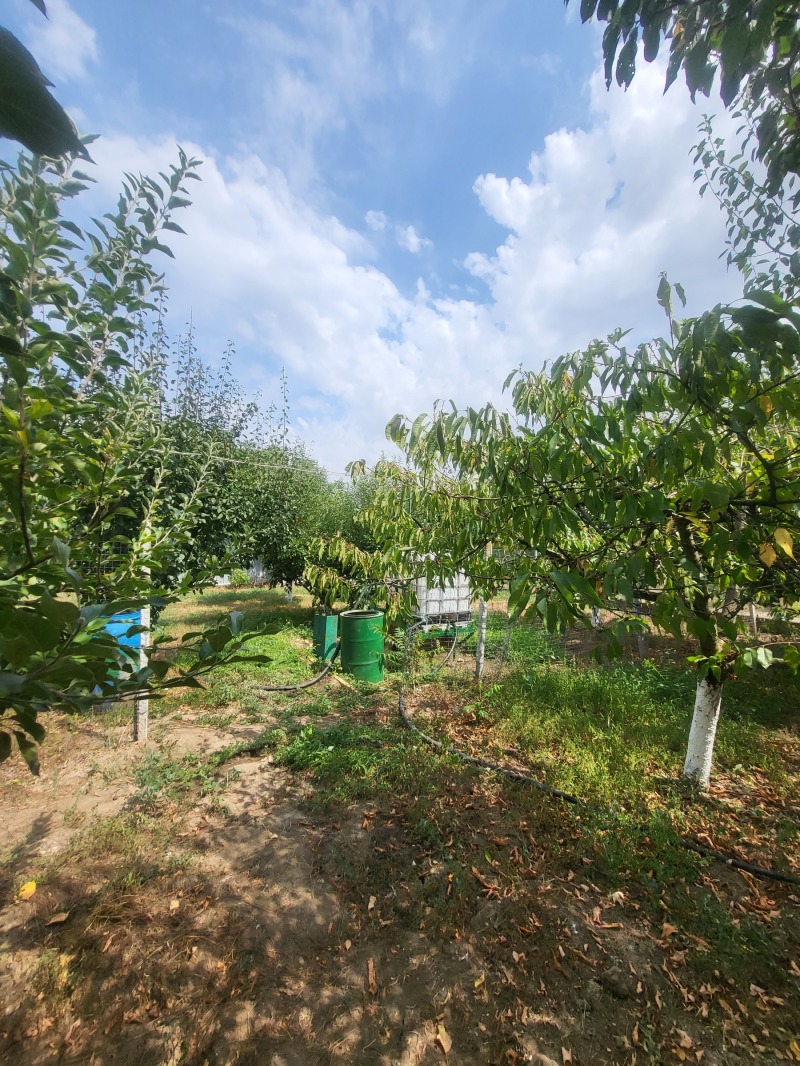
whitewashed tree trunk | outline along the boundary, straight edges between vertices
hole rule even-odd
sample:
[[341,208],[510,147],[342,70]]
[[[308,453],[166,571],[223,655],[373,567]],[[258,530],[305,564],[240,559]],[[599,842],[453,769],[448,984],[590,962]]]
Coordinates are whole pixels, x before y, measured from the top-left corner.
[[482,598],[479,599],[475,669],[475,680],[480,682],[482,677],[485,661],[485,653],[488,611],[487,602]]
[[691,779],[705,789],[709,784],[712,766],[715,737],[722,704],[722,684],[716,682],[711,678],[705,677],[698,680],[696,691],[695,703],[683,773],[685,777]]
[[758,635],[758,624],[757,613],[755,603],[751,603],[749,608],[750,612],[750,624],[753,637]]
[[593,607],[591,611],[591,624],[594,629],[600,629],[600,609],[597,607]]

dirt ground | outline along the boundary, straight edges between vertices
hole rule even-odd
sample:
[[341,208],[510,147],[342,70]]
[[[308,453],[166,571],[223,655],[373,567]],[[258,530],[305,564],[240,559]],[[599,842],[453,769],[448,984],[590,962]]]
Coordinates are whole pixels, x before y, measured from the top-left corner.
[[[223,793],[161,806],[153,818],[140,812],[132,770],[143,756],[126,727],[65,720],[52,726],[43,776],[33,782],[14,761],[0,768],[1,849],[9,857],[0,891],[0,1061],[10,1064],[89,1063],[99,1066],[257,1063],[261,1066],[475,1064],[701,1063],[720,1066],[756,1061],[800,1061],[796,1030],[799,960],[787,954],[785,978],[769,986],[716,972],[704,938],[683,933],[666,912],[654,922],[638,901],[636,889],[609,893],[595,881],[592,855],[574,851],[575,816],[550,803],[473,774],[458,782],[459,806],[443,794],[437,819],[444,826],[450,811],[475,855],[500,855],[503,860],[442,863],[441,848],[426,847],[419,830],[419,813],[387,800],[327,808],[314,802],[311,780],[275,765],[269,754],[243,755],[220,768],[228,783]],[[767,885],[723,868],[708,876],[717,891],[770,931],[796,921],[800,900],[791,886]],[[188,712],[156,724],[147,751],[209,753],[256,736],[264,726],[213,727]],[[707,959],[707,979],[687,978],[689,957]],[[25,900],[19,888],[35,876],[37,889]],[[544,839],[565,845],[558,858]],[[389,706],[368,712],[380,720]],[[502,872],[514,865],[514,885]]]

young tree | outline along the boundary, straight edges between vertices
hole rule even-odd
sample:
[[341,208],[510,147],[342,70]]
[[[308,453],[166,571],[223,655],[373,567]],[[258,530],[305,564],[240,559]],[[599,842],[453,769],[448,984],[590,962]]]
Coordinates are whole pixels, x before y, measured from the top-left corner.
[[[5,508],[0,511],[0,760],[10,755],[12,735],[32,769],[38,765],[35,744],[44,737],[39,715],[52,708],[82,709],[98,701],[180,684],[197,684],[197,675],[235,654],[240,645],[241,618],[235,618],[188,641],[198,657],[194,668],[169,674],[169,664],[151,657],[146,669],[120,657],[119,645],[104,629],[107,617],[121,610],[165,603],[169,597],[158,579],[175,544],[188,536],[211,470],[206,463],[175,509],[168,507],[165,487],[170,451],[154,401],[158,387],[149,371],[133,369],[132,355],[139,319],[153,310],[164,280],[151,261],[153,252],[169,252],[160,239],[163,230],[181,230],[170,215],[187,203],[185,183],[196,175],[197,162],[180,152],[179,162],[158,180],[127,175],[118,205],[86,233],[65,216],[64,204],[85,189],[88,177],[66,163],[21,157],[16,171],[4,166],[0,204],[4,224],[0,239],[0,473]],[[196,584],[199,576],[191,573],[171,596]]]
[[[658,296],[669,317],[670,338],[627,350],[620,334],[560,359],[543,372],[512,375],[515,420],[489,407],[466,414],[440,409],[411,423],[398,416],[388,428],[415,471],[406,475],[395,507],[382,499],[385,527],[394,531],[401,555],[431,541],[428,524],[436,528],[437,568],[453,573],[469,559],[487,583],[514,569],[509,608],[536,612],[552,630],[586,619],[585,610],[610,601],[619,614],[608,634],[612,652],[624,634],[643,627],[633,605],[638,598],[651,604],[653,621],[674,634],[689,633],[698,641],[696,698],[684,774],[704,786],[708,783],[724,683],[736,667],[770,663],[767,649],[750,649],[736,616],[752,601],[796,609],[800,603],[800,569],[793,550],[800,537],[800,316],[791,305],[770,292],[739,308],[718,308],[698,318],[678,321],[672,316],[672,289],[663,278]],[[482,547],[491,541],[501,551],[483,559]],[[800,655],[789,647],[785,660],[796,668]]]

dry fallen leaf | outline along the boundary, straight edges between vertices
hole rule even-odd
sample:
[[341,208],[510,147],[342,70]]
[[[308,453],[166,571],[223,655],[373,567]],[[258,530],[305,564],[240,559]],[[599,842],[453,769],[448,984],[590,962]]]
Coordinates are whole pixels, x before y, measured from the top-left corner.
[[69,912],[59,912],[51,917],[46,923],[47,926],[62,924],[68,920]]
[[662,926],[662,937],[666,939],[670,936],[678,932],[678,928],[665,921]]
[[349,951],[352,946],[352,944],[351,940],[347,939],[345,942],[344,946],[346,951]]
[[680,1035],[680,1046],[684,1048],[692,1048],[694,1044],[693,1038],[684,1030],[678,1029],[677,1031]]
[[452,1040],[444,1025],[440,1023],[437,1027],[436,1041],[440,1046],[445,1055],[449,1054],[452,1047]]
[[572,1063],[573,1060],[571,1051],[563,1047],[562,1046],[561,1052],[562,1056],[562,1060],[564,1064]]
[[797,1041],[793,1039],[788,1046],[789,1051],[796,1061],[800,1062],[800,1045]]
[[169,908],[170,912],[174,912],[178,910],[180,906],[180,899],[175,898],[170,901]]
[[368,988],[370,993],[373,995],[377,995],[378,991],[378,985],[374,960],[370,958],[367,964]]
[[375,896],[373,895],[369,897],[368,906],[368,912],[372,910],[375,906],[377,901]]
[[31,880],[22,885],[18,892],[18,898],[21,900],[27,900],[32,897],[36,890],[37,885],[35,880]]

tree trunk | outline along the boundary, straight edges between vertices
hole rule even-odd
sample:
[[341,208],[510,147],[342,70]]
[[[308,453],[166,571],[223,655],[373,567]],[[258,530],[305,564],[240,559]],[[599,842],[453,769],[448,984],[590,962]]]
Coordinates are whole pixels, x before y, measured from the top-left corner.
[[722,684],[709,674],[698,680],[693,714],[683,775],[705,789],[708,785],[710,780],[716,731],[722,704]]
[[482,598],[479,601],[477,631],[477,639],[475,669],[475,680],[480,683],[484,667],[485,659],[485,652],[487,625],[488,607],[486,600]]

